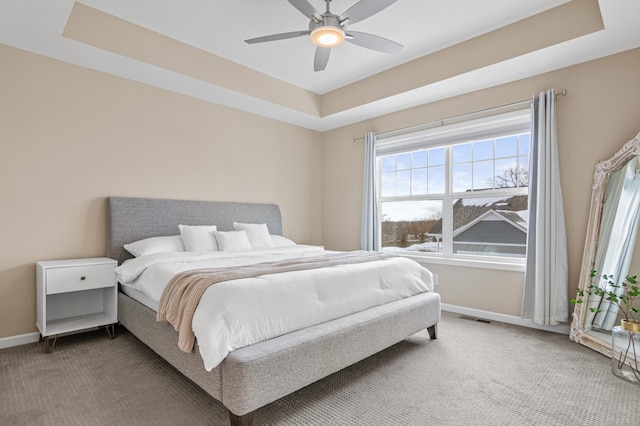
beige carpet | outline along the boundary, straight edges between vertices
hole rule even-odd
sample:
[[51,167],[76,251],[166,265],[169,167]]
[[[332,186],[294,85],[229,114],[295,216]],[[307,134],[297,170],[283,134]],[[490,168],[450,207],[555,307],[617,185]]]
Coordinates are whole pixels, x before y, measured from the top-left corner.
[[[465,319],[445,313],[439,329],[440,339],[430,342],[425,331],[380,353],[261,409],[256,414],[254,425],[607,425],[640,425],[640,386],[627,383],[611,375],[611,359],[572,342],[565,336],[493,322],[489,324]],[[123,328],[117,328],[117,339],[109,340],[101,330],[59,338],[53,354],[45,354],[38,343],[0,350],[0,425],[227,425],[229,420],[224,408],[158,357]]]

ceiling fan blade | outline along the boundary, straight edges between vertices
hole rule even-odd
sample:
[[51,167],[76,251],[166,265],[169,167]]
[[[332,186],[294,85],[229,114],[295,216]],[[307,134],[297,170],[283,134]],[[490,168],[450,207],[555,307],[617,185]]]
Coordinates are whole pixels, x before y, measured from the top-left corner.
[[245,40],[246,43],[250,44],[266,42],[293,38],[302,36],[306,36],[311,33],[307,30],[305,31],[299,31],[284,33],[265,36]]
[[344,22],[349,25],[363,20],[373,15],[386,8],[398,0],[361,0],[346,11],[339,17],[339,21],[342,23]]
[[352,31],[348,31],[345,41],[347,41],[358,46],[370,49],[387,53],[398,53],[403,47],[403,45],[379,36],[367,33]]
[[321,22],[322,20],[321,14],[315,10],[315,8],[306,0],[289,0],[287,1],[308,18],[316,21],[317,22]]
[[331,48],[317,47],[314,58],[314,71],[323,71],[326,67],[329,59]]

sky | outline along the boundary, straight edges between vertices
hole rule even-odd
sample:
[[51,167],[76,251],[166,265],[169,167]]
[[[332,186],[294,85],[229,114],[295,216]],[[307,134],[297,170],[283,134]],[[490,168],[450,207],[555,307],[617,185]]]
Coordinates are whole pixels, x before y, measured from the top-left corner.
[[382,204],[382,219],[388,219],[392,221],[410,221],[442,217],[442,201],[428,200],[430,201],[414,201],[392,202],[386,202]]

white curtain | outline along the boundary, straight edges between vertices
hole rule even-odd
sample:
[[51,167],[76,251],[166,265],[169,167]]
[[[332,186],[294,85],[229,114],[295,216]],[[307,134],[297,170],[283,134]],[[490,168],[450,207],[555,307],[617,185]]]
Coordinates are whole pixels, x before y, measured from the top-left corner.
[[373,132],[368,132],[365,136],[365,157],[363,187],[362,219],[361,222],[361,250],[381,250],[380,235],[380,226],[378,218],[377,199],[376,150],[376,134]]
[[[600,235],[609,235],[607,247],[598,246],[598,255],[602,255],[601,265],[597,272],[599,276],[605,275],[613,275],[614,282],[619,283],[625,279],[629,272],[632,259],[638,230],[640,209],[640,177],[637,170],[637,161],[630,161],[616,178],[612,175],[615,181],[609,183],[617,183],[616,187],[607,184],[607,193],[610,189],[618,191],[615,204],[611,203],[613,220],[609,225],[605,219],[607,211],[603,205],[603,217],[601,226]],[[597,307],[602,311],[596,314],[592,324],[594,327],[609,331],[615,325],[619,308],[603,298]],[[624,288],[607,288],[619,295],[623,292]],[[609,234],[603,234],[607,230],[602,229],[603,224],[609,228]]]
[[552,89],[537,95],[532,104],[529,182],[529,225],[527,237],[527,252],[522,314],[522,318],[532,320],[539,325],[557,325],[569,320],[568,292],[568,271],[566,235],[562,194],[560,184],[556,114],[556,91]]

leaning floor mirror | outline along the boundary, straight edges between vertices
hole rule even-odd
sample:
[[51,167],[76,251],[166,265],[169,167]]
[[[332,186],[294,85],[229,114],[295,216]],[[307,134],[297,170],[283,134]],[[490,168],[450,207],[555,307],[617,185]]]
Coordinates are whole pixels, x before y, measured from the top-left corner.
[[[606,274],[623,279],[629,275],[640,275],[640,250],[638,226],[640,221],[640,132],[635,138],[629,141],[612,157],[596,164],[588,225],[579,283],[579,291],[587,292],[594,279]],[[570,334],[570,339],[596,350],[611,357],[612,328],[619,323],[620,313],[616,305],[594,295],[587,295],[582,302],[575,304]],[[595,271],[596,276],[592,277],[591,271]],[[592,308],[597,305],[596,313]]]

